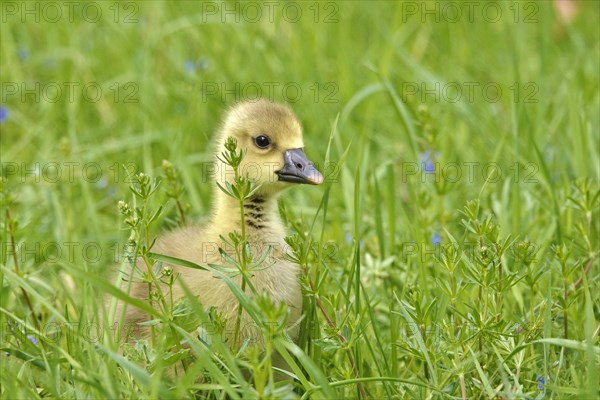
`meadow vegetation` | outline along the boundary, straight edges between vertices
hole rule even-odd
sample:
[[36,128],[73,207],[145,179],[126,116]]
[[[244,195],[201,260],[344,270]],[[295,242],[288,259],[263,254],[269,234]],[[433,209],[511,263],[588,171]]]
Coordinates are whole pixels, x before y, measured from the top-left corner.
[[[577,15],[568,22],[552,2],[481,2],[470,8],[459,2],[341,2],[259,3],[154,1],[150,2],[93,2],[71,7],[59,2],[3,2],[0,32],[2,199],[1,207],[0,394],[3,398],[504,398],[597,398],[599,389],[599,233],[600,126],[598,2],[579,2]],[[138,255],[155,267],[145,277],[179,283],[161,264],[172,259],[152,252],[152,242],[159,233],[186,223],[202,222],[211,208],[212,138],[226,105],[258,96],[290,103],[304,124],[306,153],[326,176],[324,186],[292,188],[280,200],[280,210],[289,230],[289,257],[299,264],[305,297],[300,340],[293,344],[283,333],[286,312],[261,295],[252,300],[221,271],[245,311],[252,316],[267,345],[263,353],[247,342],[238,350],[221,340],[221,316],[198,303],[191,292],[178,304],[165,293],[149,301],[135,299],[113,285],[122,277],[111,273]],[[111,323],[102,299],[107,295],[131,303],[154,317],[154,340],[120,344],[121,327]],[[288,380],[274,381],[270,354],[279,353],[289,364]],[[224,266],[248,274],[253,254],[243,263],[224,259]],[[240,235],[230,236],[231,246],[246,252]]]

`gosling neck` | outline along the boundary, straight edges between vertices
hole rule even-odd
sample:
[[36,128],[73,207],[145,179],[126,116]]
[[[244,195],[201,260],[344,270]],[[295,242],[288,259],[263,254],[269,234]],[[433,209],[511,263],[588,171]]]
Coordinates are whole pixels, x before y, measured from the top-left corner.
[[[276,194],[258,194],[244,201],[244,217],[246,233],[250,236],[255,236],[270,233],[278,233],[282,228],[282,223],[279,214]],[[217,189],[218,193],[215,197],[214,214],[214,221],[218,223],[225,231],[219,233],[225,236],[233,230],[240,232],[241,228],[241,223],[240,206],[239,201],[229,196]]]

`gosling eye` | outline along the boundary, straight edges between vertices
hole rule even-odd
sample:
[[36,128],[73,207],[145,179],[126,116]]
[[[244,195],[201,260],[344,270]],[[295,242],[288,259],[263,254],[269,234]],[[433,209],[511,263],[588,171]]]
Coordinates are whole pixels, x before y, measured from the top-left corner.
[[264,149],[270,146],[271,144],[271,140],[267,135],[261,134],[254,139],[256,146],[262,149]]

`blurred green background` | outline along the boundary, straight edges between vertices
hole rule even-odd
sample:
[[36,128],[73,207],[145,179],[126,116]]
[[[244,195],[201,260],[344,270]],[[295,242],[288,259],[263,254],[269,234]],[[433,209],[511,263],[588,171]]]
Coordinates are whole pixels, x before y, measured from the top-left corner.
[[[400,165],[399,174],[411,172],[401,163],[420,163],[422,155],[431,150],[445,163],[459,162],[462,176],[455,185],[458,203],[481,192],[486,163],[499,162],[501,180],[482,189],[490,194],[510,175],[522,184],[525,175],[550,184],[580,175],[598,179],[597,123],[598,119],[598,53],[596,23],[598,8],[594,2],[579,2],[575,21],[563,24],[552,2],[478,3],[401,2],[242,3],[181,2],[99,3],[72,5],[8,2],[3,5],[2,44],[2,105],[10,114],[2,124],[2,161],[28,163],[13,174],[18,181],[34,163],[74,161],[75,184],[69,186],[68,213],[114,212],[107,195],[120,200],[124,195],[123,174],[112,165],[132,163],[131,169],[153,173],[164,158],[174,161],[184,172],[192,209],[200,214],[207,209],[208,185],[203,185],[198,164],[207,160],[206,149],[225,105],[258,95],[291,103],[305,125],[307,152],[321,163],[334,119],[341,112],[337,142],[338,152],[353,140],[347,164],[353,173],[365,155],[371,157],[365,173],[376,174],[387,164]],[[528,228],[527,213],[518,212],[521,207],[515,204],[516,215],[509,224],[511,231],[522,235]],[[83,230],[96,236],[115,223],[99,216]],[[419,105],[426,105],[433,120],[427,133],[417,115]],[[97,185],[83,185],[82,174],[96,180],[98,173],[102,178]],[[47,170],[47,176],[67,175],[69,166],[58,172]],[[31,190],[56,189],[60,185],[35,185]],[[91,166],[85,171],[85,162],[98,163],[101,170]],[[517,195],[510,202],[523,203]],[[406,182],[397,181],[399,191]]]

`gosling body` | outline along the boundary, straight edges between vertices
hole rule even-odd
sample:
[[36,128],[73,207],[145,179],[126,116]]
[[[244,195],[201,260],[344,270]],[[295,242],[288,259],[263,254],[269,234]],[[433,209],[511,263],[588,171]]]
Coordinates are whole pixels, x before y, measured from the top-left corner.
[[[324,178],[303,153],[303,136],[301,126],[293,112],[286,106],[262,100],[238,104],[227,112],[216,138],[214,180],[223,186],[226,181],[232,181],[234,174],[232,169],[217,157],[224,149],[224,143],[229,136],[235,138],[239,148],[244,149],[245,155],[239,170],[246,173],[259,185],[258,191],[244,203],[245,234],[256,258],[269,251],[263,267],[253,270],[251,280],[258,293],[267,292],[275,303],[286,303],[289,309],[288,334],[295,339],[298,333],[298,323],[302,310],[302,295],[298,275],[298,266],[286,260],[285,228],[279,215],[277,199],[283,189],[297,183],[320,184]],[[209,222],[202,226],[189,226],[176,229],[161,236],[153,247],[154,252],[190,261],[199,265],[225,265],[219,248],[227,250],[229,246],[222,240],[232,232],[241,232],[241,219],[239,202],[222,192],[215,185],[212,211]],[[239,302],[225,282],[208,271],[170,265],[178,279],[172,288],[174,299],[184,298],[184,292],[179,282],[183,283],[194,293],[205,308],[215,307],[226,320],[225,332],[226,340],[232,337]],[[126,327],[133,327],[137,337],[147,336],[150,330],[139,323],[147,320],[148,315],[130,305],[125,314]],[[262,343],[257,329],[243,329],[253,322],[246,313],[242,313],[242,339]],[[147,284],[131,281],[130,295],[142,299],[148,298]],[[240,285],[242,278],[238,275],[232,279]],[[116,318],[120,317],[122,309],[120,304],[117,309]]]

